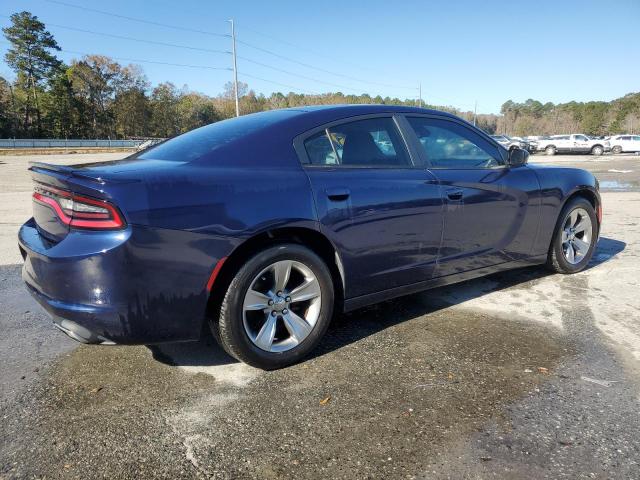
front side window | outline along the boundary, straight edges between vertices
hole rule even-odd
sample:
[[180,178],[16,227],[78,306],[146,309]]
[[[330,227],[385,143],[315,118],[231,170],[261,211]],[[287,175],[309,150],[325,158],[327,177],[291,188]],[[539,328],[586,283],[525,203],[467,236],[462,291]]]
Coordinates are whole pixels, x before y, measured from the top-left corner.
[[305,140],[304,145],[311,165],[371,167],[403,167],[412,166],[402,139],[392,118],[386,117],[361,120],[345,123],[330,127]]
[[588,139],[584,136],[580,135],[576,135],[575,138],[578,141],[588,141]]
[[407,120],[415,132],[426,156],[427,160],[432,167],[437,168],[465,169],[498,167],[504,164],[496,148],[488,141],[462,125],[449,121],[417,117],[409,117]]

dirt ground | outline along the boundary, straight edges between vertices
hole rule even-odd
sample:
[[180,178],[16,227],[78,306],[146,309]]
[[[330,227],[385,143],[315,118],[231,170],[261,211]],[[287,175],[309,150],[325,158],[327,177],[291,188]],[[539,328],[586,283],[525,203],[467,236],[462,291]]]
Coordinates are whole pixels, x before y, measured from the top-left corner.
[[[579,166],[592,170],[601,181],[605,215],[601,239],[589,270],[574,276],[551,275],[541,268],[522,269],[389,301],[339,318],[314,356],[299,365],[273,372],[258,371],[226,356],[209,337],[199,342],[147,347],[80,346],[53,328],[46,314],[29,297],[20,280],[20,258],[15,239],[20,224],[29,217],[31,186],[25,163],[38,157],[0,157],[0,306],[0,478],[380,478],[516,478],[640,478],[640,243],[640,156],[533,156],[530,161]],[[44,156],[40,161],[70,163],[93,158],[102,160],[119,158],[119,154]]]

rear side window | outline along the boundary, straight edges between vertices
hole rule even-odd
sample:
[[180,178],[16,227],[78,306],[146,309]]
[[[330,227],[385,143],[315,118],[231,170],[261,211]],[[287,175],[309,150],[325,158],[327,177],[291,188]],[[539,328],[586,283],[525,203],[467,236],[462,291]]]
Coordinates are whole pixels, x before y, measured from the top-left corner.
[[403,141],[392,118],[387,117],[354,121],[330,127],[305,140],[304,146],[310,161],[311,165],[370,167],[402,167],[411,166],[411,162]]
[[239,117],[217,122],[191,131],[159,144],[139,154],[137,158],[186,162],[204,157],[213,152],[217,149],[238,139],[299,113],[295,111],[280,110],[259,113]]
[[409,117],[407,120],[415,132],[431,167],[436,168],[466,169],[481,168],[489,168],[503,165],[504,163],[497,149],[486,139],[469,129],[455,122],[421,117]]

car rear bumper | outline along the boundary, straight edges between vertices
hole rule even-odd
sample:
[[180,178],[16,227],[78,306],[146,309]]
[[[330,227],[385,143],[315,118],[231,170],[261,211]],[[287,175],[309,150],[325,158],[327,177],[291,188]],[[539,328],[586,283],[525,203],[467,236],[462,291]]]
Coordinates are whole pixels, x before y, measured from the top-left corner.
[[203,243],[200,235],[196,240],[190,232],[169,231],[129,225],[125,230],[100,232],[72,231],[60,242],[52,244],[38,232],[35,222],[31,218],[19,231],[19,245],[24,261],[22,276],[30,293],[51,316],[55,325],[76,340],[89,343],[145,344],[198,339],[201,333],[208,297],[206,286],[211,269],[218,259],[211,257],[208,263],[206,254],[199,249],[195,252],[193,246]]
[[117,313],[114,309],[108,308],[99,308],[87,305],[67,303],[55,300],[48,297],[37,290],[27,282],[26,285],[28,290],[37,302],[51,315],[54,325],[70,337],[82,343],[93,344],[114,344],[114,342],[106,338],[91,330],[96,323],[104,322],[104,318],[110,318],[112,323],[117,317]]

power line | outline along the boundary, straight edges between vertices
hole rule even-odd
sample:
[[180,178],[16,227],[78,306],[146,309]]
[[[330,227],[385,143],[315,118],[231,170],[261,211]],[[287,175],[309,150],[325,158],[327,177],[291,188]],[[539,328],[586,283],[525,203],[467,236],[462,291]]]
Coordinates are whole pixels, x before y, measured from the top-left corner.
[[188,31],[212,36],[229,38],[230,34],[225,34],[191,28],[175,25],[152,21],[139,18],[114,13],[92,8],[57,0],[41,0],[50,3],[78,9],[86,11],[119,18],[141,23],[184,31]]
[[[162,23],[110,12],[71,3],[59,0],[41,0],[46,2],[95,13],[147,24],[184,31],[189,31],[201,34],[230,38],[230,34],[225,34],[196,29],[170,24]],[[296,64],[325,73],[358,82],[367,84],[393,88],[412,90],[417,90],[417,87],[412,87],[396,85],[362,79],[336,72],[317,67],[307,63],[299,61],[241,40],[236,39],[237,42],[246,46]],[[284,41],[250,28],[244,27],[248,30],[289,45],[299,47],[292,43]],[[315,55],[322,55],[314,52]]]
[[[48,23],[49,26],[85,33],[119,39],[163,46],[190,50],[208,52],[208,53],[231,54],[231,52],[226,50],[221,50],[193,47],[186,45],[176,44],[151,40],[142,39],[131,37],[89,30],[52,23]],[[4,15],[0,15],[0,17],[11,18],[8,16]]]
[[[116,60],[140,63],[156,64],[160,65],[181,67],[199,69],[204,69],[224,71],[231,71],[232,69],[228,67],[216,67],[204,65],[183,64],[148,60],[137,59],[125,57],[121,57],[109,55],[103,55]],[[84,52],[77,51],[73,50],[61,49],[60,51],[77,55],[82,55],[86,56],[91,55],[99,55],[97,54],[91,54]]]
[[243,56],[238,56],[237,58],[253,64],[289,75],[293,76],[314,82],[323,84],[339,88],[358,92],[362,92],[362,90],[357,88],[350,87],[348,86],[325,81],[304,75],[299,74],[263,63]]
[[303,93],[311,95],[321,95],[318,93],[305,90],[298,87],[270,80],[250,74],[238,72],[239,76],[246,77],[254,79],[273,84],[296,90]]
[[[232,55],[231,51],[204,48],[138,38],[96,31],[63,25],[50,23],[49,25],[58,28],[112,38],[167,47],[222,54]],[[299,61],[241,40],[236,40],[241,44],[310,69],[312,69],[351,80],[372,85],[378,85],[390,88],[396,88],[409,89],[417,91],[417,87],[402,86],[364,80],[317,67],[307,63]],[[69,3],[59,0],[42,0],[47,2],[98,13],[169,28],[174,28],[225,37],[231,37],[226,34],[216,34],[209,32],[135,18],[103,11]],[[306,80],[346,90],[362,93],[362,88],[356,88],[341,84],[322,80],[277,67],[242,56],[238,56],[241,60],[269,69]],[[111,57],[118,60],[182,67],[230,71],[230,68],[163,62],[122,57]],[[290,85],[254,76],[255,79],[297,90],[305,91]],[[86,53],[67,50],[65,52],[87,55]],[[244,73],[245,77],[252,77],[252,75]],[[0,17],[11,18],[5,15],[0,15]]]
[[337,62],[348,64],[351,66],[355,66],[363,70],[373,71],[370,67],[364,67],[360,65],[356,65],[350,61],[343,60],[339,58],[318,52],[312,49],[307,48],[291,42],[281,39],[270,34],[265,33],[249,27],[244,26],[244,25],[240,28],[249,31],[264,37],[269,38],[273,40],[282,44],[287,45],[312,54],[321,57],[328,59],[334,62],[339,61]]
[[401,89],[417,90],[417,87],[402,86],[365,80],[320,68],[310,64],[299,61],[263,48],[241,40],[236,41],[241,44],[257,50],[302,66],[308,68],[332,75],[359,82],[368,84]]
[[[218,70],[231,71],[233,70],[229,67],[216,67],[204,65],[200,65],[184,64],[138,59],[108,55],[108,57],[117,60],[141,63],[155,64],[188,68]],[[247,73],[238,72],[239,76],[249,78],[284,87],[304,93],[312,95],[320,95],[319,93],[306,90],[299,87],[267,79]],[[61,49],[60,52],[78,55],[93,55],[86,52],[65,49]],[[0,44],[11,45],[10,42],[0,40]]]

